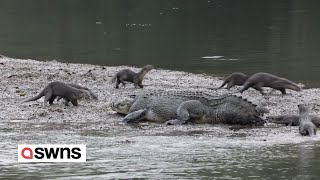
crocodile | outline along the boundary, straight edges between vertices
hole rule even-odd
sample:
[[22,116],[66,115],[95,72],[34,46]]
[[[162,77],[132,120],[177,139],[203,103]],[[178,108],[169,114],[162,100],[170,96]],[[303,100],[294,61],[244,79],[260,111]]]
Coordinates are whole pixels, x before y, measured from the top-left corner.
[[[277,116],[269,116],[265,119],[269,122],[275,123],[278,124],[284,124],[290,126],[299,126],[300,124],[299,120],[300,116],[298,115],[279,115]],[[314,115],[310,115],[311,120],[316,127],[320,127],[320,117]]]
[[234,95],[229,95],[215,96],[203,91],[177,91],[164,91],[160,92],[144,93],[137,95],[133,98],[125,97],[117,99],[110,104],[111,109],[118,113],[126,115],[123,120],[126,123],[145,121],[143,120],[160,123],[164,123],[169,125],[174,124],[185,124],[189,123],[202,124],[204,123],[215,124],[221,123],[226,124],[253,125],[261,126],[266,122],[260,116],[267,111],[264,107],[260,107],[241,97],[238,97]]

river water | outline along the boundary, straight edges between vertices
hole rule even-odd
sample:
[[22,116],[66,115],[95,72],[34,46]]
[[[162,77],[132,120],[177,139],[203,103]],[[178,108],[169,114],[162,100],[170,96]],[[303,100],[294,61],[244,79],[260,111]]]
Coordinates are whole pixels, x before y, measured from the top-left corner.
[[[307,87],[320,87],[318,79],[320,63],[320,52],[318,46],[320,38],[319,9],[320,1],[286,0],[263,0],[259,1],[249,0],[236,1],[226,0],[187,1],[183,0],[107,0],[88,1],[84,0],[32,0],[26,1],[9,0],[0,2],[0,53],[10,57],[43,60],[57,59],[62,62],[98,64],[105,66],[128,65],[141,67],[146,64],[151,64],[158,68],[224,76],[237,70],[248,74],[261,71],[270,72],[307,85]],[[199,126],[199,130],[190,132],[187,126],[180,129],[162,129],[158,127],[149,127],[143,131],[120,126],[115,132],[107,128],[98,130],[95,124],[85,130],[81,129],[63,130],[45,130],[34,132],[27,128],[35,125],[44,129],[52,127],[45,124],[26,123],[22,129],[20,121],[1,120],[0,133],[0,178],[11,179],[45,179],[49,178],[68,179],[72,176],[76,179],[101,179],[134,178],[170,179],[175,178],[214,179],[318,179],[320,175],[320,145],[318,137],[306,141],[296,134],[289,134],[286,138],[275,137],[269,142],[239,133],[228,137],[211,132],[216,130],[221,131],[220,127],[210,127],[208,131],[201,130],[208,128]],[[17,143],[36,143],[48,142],[87,144],[87,163],[46,163],[22,164],[16,162]],[[108,126],[101,122],[99,126]]]
[[179,0],[137,0],[133,1],[123,0],[97,0],[93,1],[79,0],[52,1],[48,0],[31,0],[27,2],[22,2],[18,0],[10,0],[1,2],[0,13],[1,26],[0,31],[0,53],[11,57],[44,60],[56,59],[63,62],[89,63],[108,66],[113,65],[131,65],[140,67],[146,64],[152,64],[157,68],[181,70],[190,72],[220,75],[225,75],[238,71],[249,74],[261,71],[269,72],[305,84],[309,87],[320,87],[318,80],[318,70],[320,66],[320,53],[318,46],[320,38],[320,25],[318,21],[320,14],[317,8],[320,4],[320,1],[286,0],[263,0],[259,1],[249,0],[238,1],[228,0],[195,0],[191,1]]

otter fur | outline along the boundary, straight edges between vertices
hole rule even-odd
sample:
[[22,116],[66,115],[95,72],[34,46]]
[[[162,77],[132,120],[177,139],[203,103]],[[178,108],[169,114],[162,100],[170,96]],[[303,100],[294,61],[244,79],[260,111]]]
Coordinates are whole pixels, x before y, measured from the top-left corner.
[[90,95],[88,91],[87,90],[79,89],[73,87],[65,83],[59,81],[55,81],[50,83],[37,95],[31,98],[24,100],[23,102],[35,101],[43,96],[45,96],[45,98],[43,104],[45,106],[46,106],[48,101],[51,106],[56,97],[63,97],[66,101],[65,105],[68,105],[68,102],[71,101],[71,103],[75,106],[79,105],[78,104],[77,100],[85,97],[89,97]]
[[[300,120],[299,122],[300,116],[298,115],[280,115],[276,116],[270,116],[266,117],[266,120],[270,122],[278,124],[282,124],[290,126],[299,126],[300,124]],[[317,127],[320,127],[320,117],[314,115],[310,115],[311,120],[313,124]]]
[[306,105],[302,104],[300,104],[298,105],[299,111],[299,123],[300,121],[299,127],[299,131],[302,136],[311,136],[316,135],[316,130],[317,132],[316,126],[312,123],[310,115],[309,116],[308,111]]
[[119,88],[119,84],[122,83],[125,87],[125,81],[134,83],[134,87],[137,88],[138,86],[141,88],[143,88],[142,82],[144,77],[146,74],[146,73],[155,68],[151,65],[146,65],[137,73],[136,73],[129,69],[123,69],[116,73],[111,80],[111,82],[115,82],[113,81],[117,80],[116,84],[116,88]]
[[251,87],[259,91],[260,91],[261,94],[264,94],[262,87],[268,87],[281,91],[282,94],[286,94],[286,90],[284,89],[291,89],[296,91],[300,91],[303,89],[300,87],[295,83],[287,79],[278,77],[274,75],[267,73],[261,72],[259,73],[254,74],[247,79],[244,84],[240,91],[240,93],[241,93]]
[[[93,99],[98,100],[98,96],[92,91],[88,88],[80,85],[68,83],[68,85],[72,86],[73,87],[78,89],[87,90],[90,94],[90,95]],[[57,97],[57,101],[58,101],[62,98],[64,98],[59,96]]]
[[222,84],[218,89],[220,89],[227,84],[227,85],[226,89],[230,89],[232,87],[236,85],[241,86],[242,86],[249,77],[249,76],[239,72],[235,72],[231,74],[224,80],[224,82]]

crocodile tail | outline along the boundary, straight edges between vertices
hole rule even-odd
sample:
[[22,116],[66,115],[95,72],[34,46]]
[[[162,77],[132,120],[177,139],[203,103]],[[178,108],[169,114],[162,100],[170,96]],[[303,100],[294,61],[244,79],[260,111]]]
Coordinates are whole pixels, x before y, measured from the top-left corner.
[[44,97],[44,92],[46,88],[44,89],[40,92],[40,93],[35,96],[30,98],[23,101],[21,102],[25,102],[34,101],[42,97],[43,95]]
[[269,111],[265,106],[261,105],[254,104],[253,102],[248,100],[249,99],[244,98],[241,96],[235,96],[241,99],[254,106],[255,110],[259,113],[258,114],[262,115],[266,113],[269,113]]

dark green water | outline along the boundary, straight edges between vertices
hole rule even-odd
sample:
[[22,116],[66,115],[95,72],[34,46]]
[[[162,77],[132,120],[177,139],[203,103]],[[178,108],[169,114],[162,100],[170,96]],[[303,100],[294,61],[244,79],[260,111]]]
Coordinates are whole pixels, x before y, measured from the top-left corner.
[[[127,65],[142,66],[146,64],[153,64],[158,68],[182,70],[190,72],[222,75],[226,75],[235,71],[240,71],[248,74],[261,71],[273,73],[290,79],[297,82],[303,82],[309,87],[320,87],[318,80],[320,61],[318,61],[320,54],[318,43],[320,39],[320,26],[319,21],[320,13],[318,9],[320,2],[313,0],[308,1],[298,0],[244,0],[240,1],[232,0],[195,0],[191,1],[179,0],[136,0],[132,1],[124,0],[53,0],[31,0],[27,1],[11,0],[0,1],[0,53],[11,57],[44,60],[56,59],[65,62],[88,63],[108,66],[115,65]],[[205,56],[214,56],[215,58],[204,59]]]

